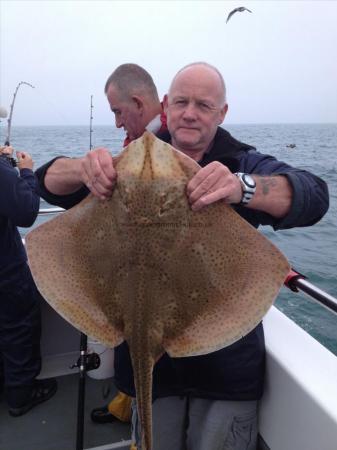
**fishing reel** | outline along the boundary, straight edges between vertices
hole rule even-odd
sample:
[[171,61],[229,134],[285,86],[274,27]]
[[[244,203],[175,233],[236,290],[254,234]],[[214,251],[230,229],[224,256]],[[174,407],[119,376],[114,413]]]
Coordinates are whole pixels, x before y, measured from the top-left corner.
[[84,367],[86,372],[97,369],[100,365],[101,361],[99,355],[96,353],[87,353],[78,358],[78,359],[76,363],[70,366],[71,369]]
[[11,164],[13,168],[17,167],[17,163],[18,164],[16,159],[12,157],[8,156],[7,157],[7,158]]

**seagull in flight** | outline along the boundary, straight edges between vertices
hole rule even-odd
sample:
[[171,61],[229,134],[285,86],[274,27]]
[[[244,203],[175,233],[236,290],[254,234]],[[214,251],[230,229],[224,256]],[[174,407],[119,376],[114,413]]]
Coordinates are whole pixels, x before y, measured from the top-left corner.
[[233,15],[237,12],[240,12],[247,11],[251,13],[252,13],[252,11],[245,7],[239,7],[237,8],[236,8],[229,13],[227,18],[226,23],[227,23],[232,16]]

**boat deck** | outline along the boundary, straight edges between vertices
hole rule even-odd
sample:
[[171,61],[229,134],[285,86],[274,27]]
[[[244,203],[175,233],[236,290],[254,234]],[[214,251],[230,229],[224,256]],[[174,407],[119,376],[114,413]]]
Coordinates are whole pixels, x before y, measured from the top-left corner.
[[[21,417],[13,418],[8,414],[6,402],[0,394],[0,450],[76,450],[76,444],[78,382],[79,374],[57,376],[58,390],[54,397],[48,401],[37,406]],[[86,385],[84,431],[84,449],[93,450],[128,449],[130,437],[130,425],[117,421],[110,424],[94,424],[90,418],[90,413],[93,408],[101,406],[108,402],[113,396],[115,391],[112,380],[97,380],[86,376]],[[107,399],[103,399],[103,390],[109,385],[110,391]]]

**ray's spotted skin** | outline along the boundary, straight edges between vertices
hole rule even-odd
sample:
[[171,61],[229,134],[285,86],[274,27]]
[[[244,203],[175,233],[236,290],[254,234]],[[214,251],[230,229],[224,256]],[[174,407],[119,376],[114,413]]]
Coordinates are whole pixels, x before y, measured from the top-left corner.
[[223,202],[214,203],[198,212],[192,212],[186,194],[186,185],[201,167],[192,159],[146,132],[143,136],[130,144],[114,161],[117,173],[117,182],[111,198],[103,202],[90,195],[75,207],[32,231],[26,237],[27,250],[32,273],[40,291],[48,302],[66,319],[86,334],[111,347],[118,345],[125,339],[129,345],[134,372],[138,409],[142,431],[142,450],[152,450],[151,412],[152,378],[153,366],[165,351],[172,357],[199,355],[215,351],[231,344],[252,330],[260,321],[272,304],[289,270],[289,265],[286,259],[274,245]]

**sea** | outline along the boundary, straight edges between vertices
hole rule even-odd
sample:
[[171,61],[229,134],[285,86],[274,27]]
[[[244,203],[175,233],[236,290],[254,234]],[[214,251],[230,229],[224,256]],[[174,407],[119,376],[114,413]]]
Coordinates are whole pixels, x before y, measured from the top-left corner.
[[[306,276],[309,282],[337,298],[337,278],[336,274],[337,260],[337,124],[242,124],[224,126],[234,137],[256,147],[259,152],[266,153],[299,168],[310,171],[323,178],[328,184],[330,195],[330,208],[324,218],[314,226],[296,229],[275,231],[270,227],[259,228],[287,257],[295,270]],[[121,151],[124,133],[113,126],[96,126],[90,131],[90,126],[48,126],[24,127],[14,126],[11,131],[11,144],[15,149],[27,151],[32,155],[36,168],[60,154],[72,157],[81,157],[92,147],[106,147],[115,155]],[[332,352],[337,356],[337,315],[328,310],[302,292],[295,293],[283,286],[276,302],[277,307]],[[5,141],[5,127],[1,126],[1,142]],[[43,200],[40,207],[49,207]],[[38,218],[36,224],[47,219]],[[19,230],[24,234],[28,230]]]

